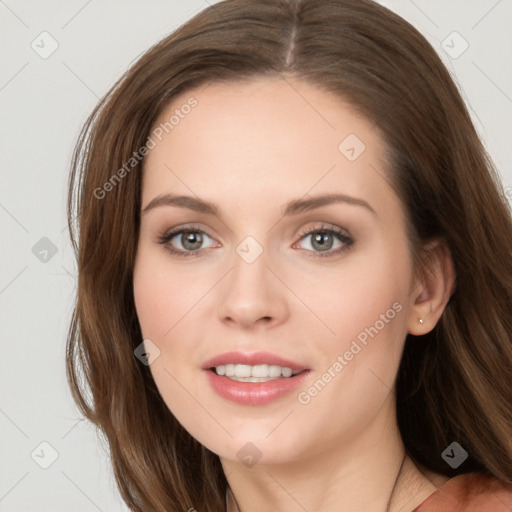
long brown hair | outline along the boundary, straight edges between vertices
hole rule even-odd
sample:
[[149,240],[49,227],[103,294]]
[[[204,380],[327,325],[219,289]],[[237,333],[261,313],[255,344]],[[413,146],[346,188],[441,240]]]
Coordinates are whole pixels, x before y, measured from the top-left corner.
[[[512,223],[510,209],[499,177],[474,128],[458,89],[433,48],[415,28],[392,12],[370,0],[228,0],[210,6],[146,52],[109,91],[90,115],[75,148],[69,185],[68,214],[70,235],[77,258],[78,276],[76,303],[68,335],[67,370],[72,393],[82,413],[105,434],[120,494],[132,511],[174,511],[192,509],[224,512],[227,482],[218,456],[201,445],[178,423],[161,398],[148,367],[140,363],[132,351],[143,341],[134,305],[132,280],[139,226],[142,163],[129,159],[146,144],[156,118],[176,93],[211,82],[244,80],[264,76],[293,76],[347,100],[379,129],[388,149],[389,178],[405,208],[413,256],[419,272],[426,267],[421,249],[431,238],[442,238],[450,249],[456,274],[456,288],[434,330],[421,337],[408,335],[398,375],[396,392],[398,424],[408,455],[416,462],[447,477],[474,470],[512,482]],[[469,458],[453,471],[441,457],[443,450],[456,440],[469,453]]]

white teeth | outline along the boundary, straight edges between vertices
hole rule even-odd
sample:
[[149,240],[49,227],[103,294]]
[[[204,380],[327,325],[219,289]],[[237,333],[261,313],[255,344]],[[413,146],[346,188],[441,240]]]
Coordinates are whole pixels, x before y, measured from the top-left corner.
[[281,370],[283,376],[286,377],[291,377],[291,376],[293,372],[291,369],[292,368],[284,367]]
[[[253,378],[271,380],[276,378],[285,377],[287,378],[301,372],[301,370],[292,370],[291,368],[265,364],[250,366],[252,365],[236,364],[217,365],[215,368],[217,375],[229,377],[248,379]],[[260,380],[251,380],[248,382],[257,382]]]

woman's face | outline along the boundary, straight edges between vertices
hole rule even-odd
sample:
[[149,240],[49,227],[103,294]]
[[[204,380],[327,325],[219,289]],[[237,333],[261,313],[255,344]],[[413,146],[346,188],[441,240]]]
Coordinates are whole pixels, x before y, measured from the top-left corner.
[[[140,237],[134,274],[134,291],[138,317],[150,356],[152,375],[167,406],[190,434],[223,459],[246,463],[284,463],[350,444],[365,431],[370,445],[383,434],[381,427],[395,421],[393,387],[406,334],[412,324],[412,264],[401,203],[386,180],[383,142],[375,125],[354,114],[341,99],[298,81],[264,78],[241,84],[213,84],[177,95],[153,127],[151,148],[144,164]],[[229,352],[242,352],[226,363],[255,363],[238,367],[242,375],[268,375],[265,363],[281,367],[268,354],[257,360],[243,359],[243,355],[265,352],[291,361],[306,372],[293,377],[282,375],[266,383],[238,381],[212,373],[210,359]],[[311,201],[324,196],[338,197],[338,201]],[[171,202],[171,195],[191,198]],[[215,205],[216,213],[201,203]]]

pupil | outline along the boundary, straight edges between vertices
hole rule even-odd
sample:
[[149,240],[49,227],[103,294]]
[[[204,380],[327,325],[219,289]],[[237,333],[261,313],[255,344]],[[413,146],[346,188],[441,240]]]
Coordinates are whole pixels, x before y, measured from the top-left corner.
[[[194,232],[189,232],[185,238],[185,243],[183,244],[185,248],[192,249],[190,250],[196,249],[201,246],[202,242],[202,237],[200,233]],[[192,247],[186,245],[191,243]]]
[[330,244],[326,244],[324,240],[324,237],[330,237],[331,235],[327,233],[317,233],[313,238],[313,244],[314,246],[316,242],[320,244],[319,248],[325,250],[329,250],[332,246],[332,238]]

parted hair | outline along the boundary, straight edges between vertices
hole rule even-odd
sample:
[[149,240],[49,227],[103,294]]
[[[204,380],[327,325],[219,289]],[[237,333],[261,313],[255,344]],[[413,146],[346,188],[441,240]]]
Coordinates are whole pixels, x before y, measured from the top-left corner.
[[[77,291],[67,339],[66,367],[70,387],[81,412],[95,425],[106,442],[118,488],[129,509],[139,512],[201,510],[224,512],[227,481],[218,456],[199,443],[179,423],[161,398],[148,368],[133,355],[142,338],[133,297],[133,268],[139,233],[143,158],[100,198],[96,192],[146,143],[157,117],[177,93],[213,82],[238,82],[260,77],[292,77],[339,96],[378,128],[387,149],[386,176],[403,205],[416,273],[428,271],[428,242],[439,238],[449,247],[456,275],[456,287],[436,327],[423,336],[407,335],[396,381],[397,420],[406,451],[413,461],[449,477],[476,470],[512,482],[512,215],[499,175],[475,129],[456,83],[429,42],[408,22],[372,0],[224,0],[205,9],[144,53],[104,96],[85,123],[74,150],[68,190],[68,226],[77,261]],[[468,452],[469,458],[455,470],[440,455],[455,440]]]

